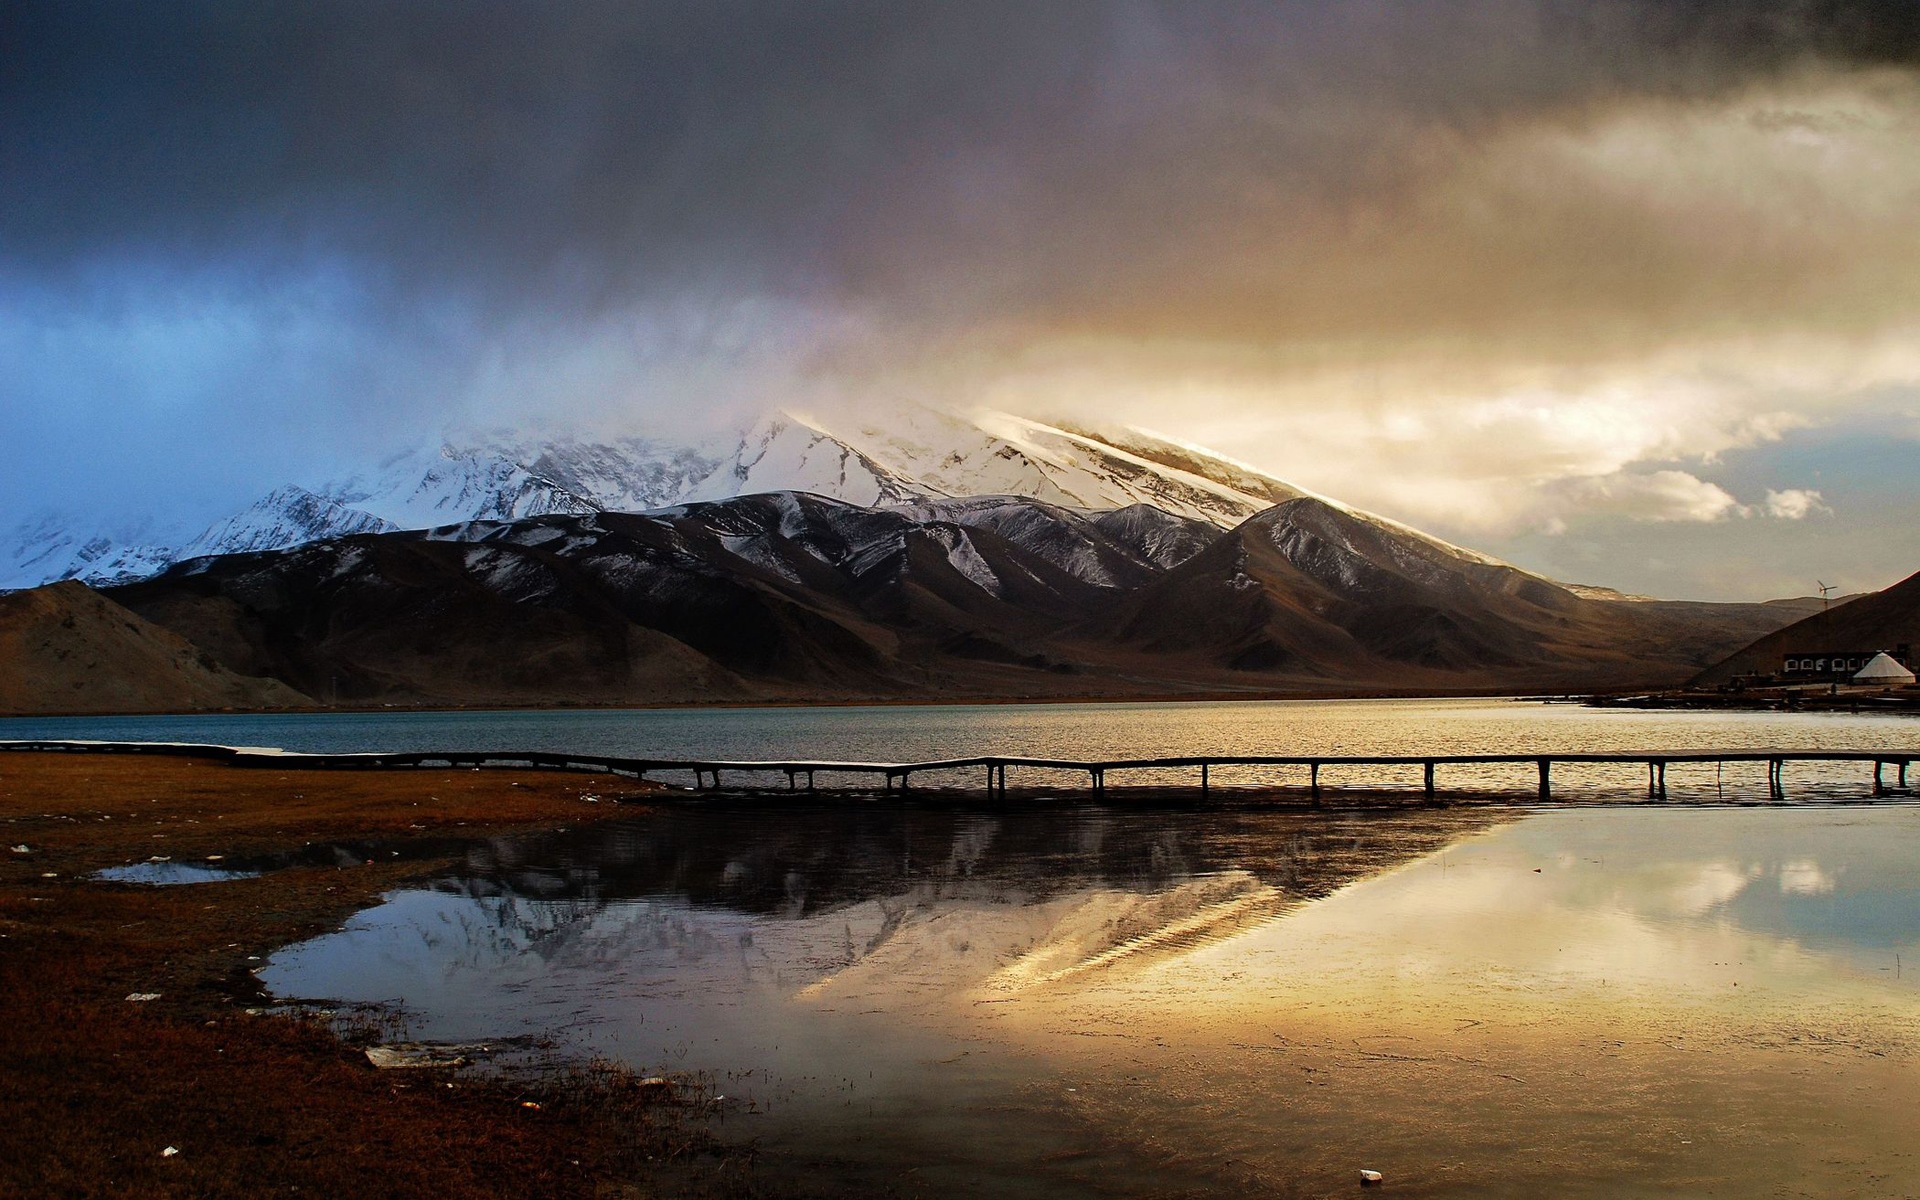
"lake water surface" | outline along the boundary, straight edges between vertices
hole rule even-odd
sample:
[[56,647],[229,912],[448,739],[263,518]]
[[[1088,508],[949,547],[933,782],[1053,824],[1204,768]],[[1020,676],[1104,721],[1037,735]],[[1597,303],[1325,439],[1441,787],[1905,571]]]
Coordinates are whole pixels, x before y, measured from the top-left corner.
[[721,1095],[722,1136],[754,1140],[770,1168],[908,1195],[1321,1195],[1352,1191],[1364,1166],[1410,1195],[1908,1194],[1920,1188],[1912,1131],[1920,1080],[1920,807],[1470,809],[1318,813],[1058,806],[1025,811],[738,805],[670,806],[612,827],[485,843],[439,885],[398,892],[344,929],[273,956],[263,978],[280,995],[400,1003],[416,1037],[459,1040],[539,1034],[637,1067],[699,1078]]
[[[81,738],[206,742],[317,751],[396,750],[536,750],[679,759],[922,761],[987,754],[1084,759],[1186,755],[1328,754],[1393,755],[1719,749],[1911,749],[1920,746],[1920,721],[1889,714],[1643,711],[1499,700],[1407,700],[831,707],[206,715],[0,719],[0,738]],[[1671,767],[1668,792],[1676,798],[1765,798],[1765,766],[1716,767]],[[1556,791],[1573,798],[1622,799],[1645,793],[1643,767],[1556,767]],[[1788,783],[1796,795],[1832,798],[1861,794],[1870,766],[1789,766]],[[1447,769],[1441,787],[1532,794],[1531,767]],[[1216,785],[1299,785],[1299,770],[1236,768],[1215,772]],[[1340,786],[1417,787],[1418,768],[1400,772],[1329,772],[1325,781]],[[1193,782],[1189,771],[1159,778],[1145,772],[1112,777],[1111,783]],[[1013,785],[1047,782],[1015,771]]]
[[[394,893],[340,930],[273,955],[263,978],[282,997],[393,1003],[420,1039],[481,1040],[530,1035],[700,1084],[722,1136],[755,1142],[769,1171],[805,1171],[819,1191],[941,1196],[1313,1196],[1351,1193],[1363,1167],[1381,1171],[1396,1195],[1895,1195],[1920,1193],[1913,1131],[1920,1089],[1920,807],[1822,803],[1867,798],[1868,767],[1794,768],[1787,806],[1739,807],[1766,796],[1763,770],[1672,769],[1670,795],[1697,802],[1532,809],[1495,805],[1329,810],[1062,803],[994,808],[728,799],[662,804],[590,830],[485,841],[440,881]],[[1881,715],[1640,712],[1496,701],[1444,701],[286,715],[0,721],[0,736],[202,741],[320,750],[525,748],[658,757],[924,759],[987,753],[1072,757],[1273,753],[1434,754],[1765,748],[1908,750],[1920,742],[1912,720]],[[1561,797],[1644,800],[1639,768],[1555,772]],[[1529,792],[1530,778],[1460,773],[1441,785],[1492,799]],[[1412,786],[1375,771],[1328,781],[1354,789]],[[1293,778],[1219,772],[1215,784],[1295,784]]]

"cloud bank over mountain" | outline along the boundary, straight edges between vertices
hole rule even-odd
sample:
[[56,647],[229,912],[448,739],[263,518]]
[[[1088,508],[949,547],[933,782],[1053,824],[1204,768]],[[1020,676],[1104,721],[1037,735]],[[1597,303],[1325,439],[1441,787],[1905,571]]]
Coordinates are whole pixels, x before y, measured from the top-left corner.
[[1703,595],[1783,591],[1784,577],[1733,571],[1725,530],[1752,528],[1812,554],[1896,543],[1903,563],[1918,549],[1901,480],[1855,478],[1854,440],[1920,442],[1920,231],[1920,15],[1905,2],[1303,2],[1254,4],[652,4],[14,5],[0,86],[0,427],[9,449],[0,503],[142,507],[158,495],[223,514],[329,455],[346,462],[458,421],[558,423],[675,436],[742,422],[776,405],[875,413],[906,399],[1070,419],[1100,415],[1228,449],[1276,474],[1567,576],[1596,554],[1606,583]]

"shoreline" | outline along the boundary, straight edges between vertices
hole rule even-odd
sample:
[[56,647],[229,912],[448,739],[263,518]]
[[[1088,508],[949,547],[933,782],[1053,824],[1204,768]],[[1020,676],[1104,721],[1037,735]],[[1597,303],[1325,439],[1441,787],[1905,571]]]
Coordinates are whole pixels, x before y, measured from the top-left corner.
[[[653,1180],[697,1196],[741,1163],[638,1082],[611,1068],[558,1064],[545,1074],[496,1078],[445,1069],[378,1070],[333,1022],[300,1017],[265,995],[251,970],[278,948],[333,929],[395,887],[433,877],[454,861],[448,842],[644,815],[646,794],[631,780],[525,772],[228,771],[218,764],[178,758],[23,753],[0,757],[0,1064],[9,1121],[0,1124],[0,1193],[27,1195],[255,1196],[273,1194],[466,1197],[627,1195]],[[278,854],[369,840],[390,852],[208,884],[157,887],[95,880],[94,871],[131,862]],[[610,790],[642,805],[609,803]]]
[[819,708],[870,708],[1155,705],[1237,703],[1296,703],[1434,700],[1507,700],[1516,702],[1577,703],[1605,695],[1631,695],[1648,689],[1609,689],[1603,692],[1499,689],[1438,692],[1425,691],[1329,691],[1270,693],[1215,692],[1119,696],[1109,695],[954,698],[929,697],[731,700],[604,704],[587,703],[439,705],[351,705],[273,708],[160,709],[136,711],[65,711],[0,713],[0,721],[226,716],[296,716],[493,713],[717,711],[745,711]]
[[[475,840],[528,831],[560,831],[665,812],[673,792],[620,777],[504,769],[318,770],[247,768],[172,756],[18,751],[0,755],[0,1086],[11,1120],[0,1124],[0,1194],[239,1197],[279,1194],[455,1197],[815,1196],[835,1169],[811,1150],[779,1157],[709,1135],[698,1115],[699,1083],[662,1086],[602,1064],[547,1060],[505,1075],[450,1067],[377,1070],[365,1053],[367,1042],[392,1043],[396,1012],[367,1009],[356,1029],[265,996],[253,972],[278,948],[333,930],[390,891],[442,876]],[[298,857],[255,877],[161,888],[98,880],[96,870],[154,859],[232,862],[278,854]]]
[[1875,688],[1833,693],[1822,688],[1810,687],[1799,689],[1771,689],[1742,692],[1706,692],[1682,690],[1586,697],[1582,702],[1586,707],[1661,711],[1706,711],[1920,715],[1920,688],[1895,689]]

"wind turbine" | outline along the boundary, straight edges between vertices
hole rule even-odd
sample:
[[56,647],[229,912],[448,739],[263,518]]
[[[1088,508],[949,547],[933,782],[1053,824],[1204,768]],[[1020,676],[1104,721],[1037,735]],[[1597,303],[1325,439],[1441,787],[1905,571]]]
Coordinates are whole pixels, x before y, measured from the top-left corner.
[[1836,585],[1827,585],[1822,581],[1816,580],[1817,587],[1822,598],[1823,606],[1823,613],[1827,610],[1829,603],[1829,597],[1831,592],[1838,589]]

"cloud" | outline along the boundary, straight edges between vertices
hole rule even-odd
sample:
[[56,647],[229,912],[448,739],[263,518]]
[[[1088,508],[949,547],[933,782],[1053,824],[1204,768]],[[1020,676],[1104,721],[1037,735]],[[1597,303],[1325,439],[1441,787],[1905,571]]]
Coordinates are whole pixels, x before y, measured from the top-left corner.
[[[789,401],[881,406],[901,398],[1135,421],[1226,449],[1347,500],[1472,534],[1549,526],[1578,502],[1656,522],[1725,520],[1754,490],[1700,478],[1713,457],[1795,434],[1920,377],[1920,156],[1920,13],[1904,0],[1281,0],[1269,3],[615,2],[546,5],[348,0],[322,7],[31,1],[8,9],[8,71],[0,74],[0,412],[0,503],[270,481],[287,454],[406,437],[442,419],[554,419],[665,430]],[[1770,514],[1819,512],[1811,479],[1768,480]]]
[[1806,489],[1788,489],[1780,491],[1770,490],[1766,493],[1764,508],[1767,515],[1778,519],[1789,520],[1801,520],[1814,513],[1830,514],[1832,510],[1825,504],[1819,491]]
[[[1915,61],[1920,23],[1904,3],[1511,0],[1240,4],[742,2],[517,6],[441,0],[263,8],[207,1],[155,7],[65,1],[17,6],[10,20],[11,69],[0,86],[0,160],[8,163],[0,238],[16,266],[59,272],[105,255],[240,259],[287,268],[343,257],[404,298],[454,288],[508,309],[528,302],[614,308],[662,292],[764,292],[972,327],[994,311],[1054,327],[1107,326],[1345,336],[1525,314],[1529,291],[1555,293],[1582,267],[1613,266],[1603,296],[1629,283],[1601,225],[1585,256],[1565,227],[1622,206],[1637,213],[1676,179],[1696,195],[1740,190],[1719,172],[1785,154],[1847,115],[1741,99],[1800,74],[1822,82]],[[1525,267],[1544,238],[1548,276],[1487,290],[1486,273]],[[1115,291],[1116,283],[1155,282],[1153,297]],[[1744,140],[1688,124],[1733,121]],[[1682,206],[1677,232],[1698,232]]]
[[1565,532],[1567,516],[1578,514],[1652,522],[1714,522],[1760,516],[1796,522],[1814,513],[1830,513],[1819,492],[1805,489],[1768,490],[1763,504],[1744,504],[1723,487],[1681,470],[1667,470],[1625,473],[1567,481],[1556,488],[1559,507],[1547,506],[1542,528],[1553,533]]
[[1573,506],[1585,511],[1599,511],[1646,521],[1717,521],[1745,514],[1747,510],[1725,489],[1683,471],[1664,470],[1641,474],[1624,474],[1577,481],[1563,489]]
[[[916,357],[888,360],[871,390],[941,395],[1090,420],[1122,418],[1161,428],[1177,412],[1184,437],[1226,446],[1298,482],[1418,523],[1441,522],[1463,536],[1489,536],[1563,520],[1564,483],[1682,468],[1855,416],[1920,379],[1920,232],[1906,216],[1920,205],[1920,87],[1906,71],[1850,73],[1811,68],[1711,95],[1640,94],[1513,111],[1494,126],[1406,125],[1384,177],[1330,192],[1241,188],[1274,199],[1199,229],[1181,212],[1136,239],[1140,252],[1088,266],[1040,246],[1026,272],[986,274],[1006,308]],[[1699,498],[1676,511],[1736,513]],[[1791,492],[1811,480],[1768,481]]]

